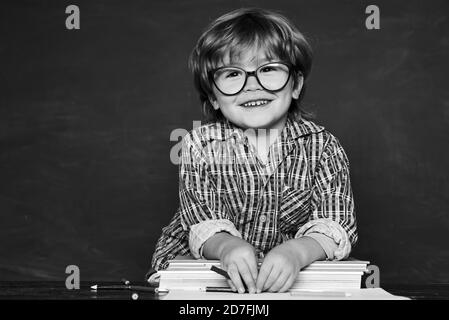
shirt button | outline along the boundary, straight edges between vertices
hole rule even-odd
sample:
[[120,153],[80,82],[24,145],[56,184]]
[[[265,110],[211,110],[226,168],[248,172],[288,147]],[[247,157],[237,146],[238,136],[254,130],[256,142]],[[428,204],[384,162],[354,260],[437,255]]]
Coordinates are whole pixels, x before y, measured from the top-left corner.
[[259,219],[261,222],[265,222],[267,219],[267,217],[265,215],[261,215]]

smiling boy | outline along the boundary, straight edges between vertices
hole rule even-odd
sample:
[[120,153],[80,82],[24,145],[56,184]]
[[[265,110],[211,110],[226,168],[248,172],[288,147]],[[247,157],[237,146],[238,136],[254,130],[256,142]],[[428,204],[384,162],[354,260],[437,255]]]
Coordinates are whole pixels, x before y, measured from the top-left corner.
[[350,183],[348,159],[338,140],[326,130],[307,119],[300,107],[312,61],[311,48],[300,32],[283,15],[262,9],[240,9],[217,18],[203,33],[193,51],[189,61],[204,112],[211,122],[191,131],[183,140],[179,190],[180,206],[169,225],[162,230],[151,264],[156,270],[166,268],[168,260],[178,255],[190,254],[197,258],[218,259],[231,278],[229,284],[234,291],[244,292],[245,285],[250,293],[266,291],[283,292],[290,288],[301,269],[317,260],[347,258],[357,240],[357,235],[353,196]]

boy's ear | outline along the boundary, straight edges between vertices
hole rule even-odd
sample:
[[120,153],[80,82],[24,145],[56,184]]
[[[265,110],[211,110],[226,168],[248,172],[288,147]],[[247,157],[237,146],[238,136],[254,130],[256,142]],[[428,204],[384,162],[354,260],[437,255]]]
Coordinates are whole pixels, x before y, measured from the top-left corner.
[[217,100],[212,97],[210,97],[209,100],[214,109],[217,110],[219,109],[219,105]]
[[304,78],[301,74],[299,75],[298,75],[295,88],[293,88],[292,94],[292,98],[294,99],[298,99],[300,95],[304,82]]

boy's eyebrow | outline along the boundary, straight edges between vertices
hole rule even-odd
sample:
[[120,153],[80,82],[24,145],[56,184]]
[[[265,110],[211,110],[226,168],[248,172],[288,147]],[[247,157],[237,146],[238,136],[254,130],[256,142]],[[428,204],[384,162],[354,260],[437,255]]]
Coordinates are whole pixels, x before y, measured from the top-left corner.
[[[242,67],[242,69],[245,65],[239,61],[232,61],[228,64],[223,64],[223,66],[235,66]],[[269,58],[265,58],[261,60],[258,60],[258,66],[271,62],[277,60],[275,59]],[[254,58],[249,61],[250,62],[251,62],[255,60]]]

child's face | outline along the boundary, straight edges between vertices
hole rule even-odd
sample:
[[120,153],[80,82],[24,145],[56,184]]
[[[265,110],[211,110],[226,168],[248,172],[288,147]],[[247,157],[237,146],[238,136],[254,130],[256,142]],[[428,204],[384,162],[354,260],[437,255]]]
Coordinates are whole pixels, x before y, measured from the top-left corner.
[[[295,88],[292,74],[287,84],[282,90],[274,92],[265,90],[258,82],[254,76],[249,76],[245,85],[242,91],[235,95],[231,96],[224,95],[214,85],[213,88],[216,99],[210,99],[215,110],[220,109],[225,118],[236,125],[245,129],[249,128],[282,129],[285,123],[292,98],[298,99],[303,83],[302,76],[298,80]],[[248,71],[254,71],[260,66],[270,62],[266,58],[264,53],[253,49],[242,53],[239,60],[231,64],[229,58],[225,58],[223,66],[236,66]],[[242,106],[249,101],[257,101],[268,100],[268,104],[257,106]]]

